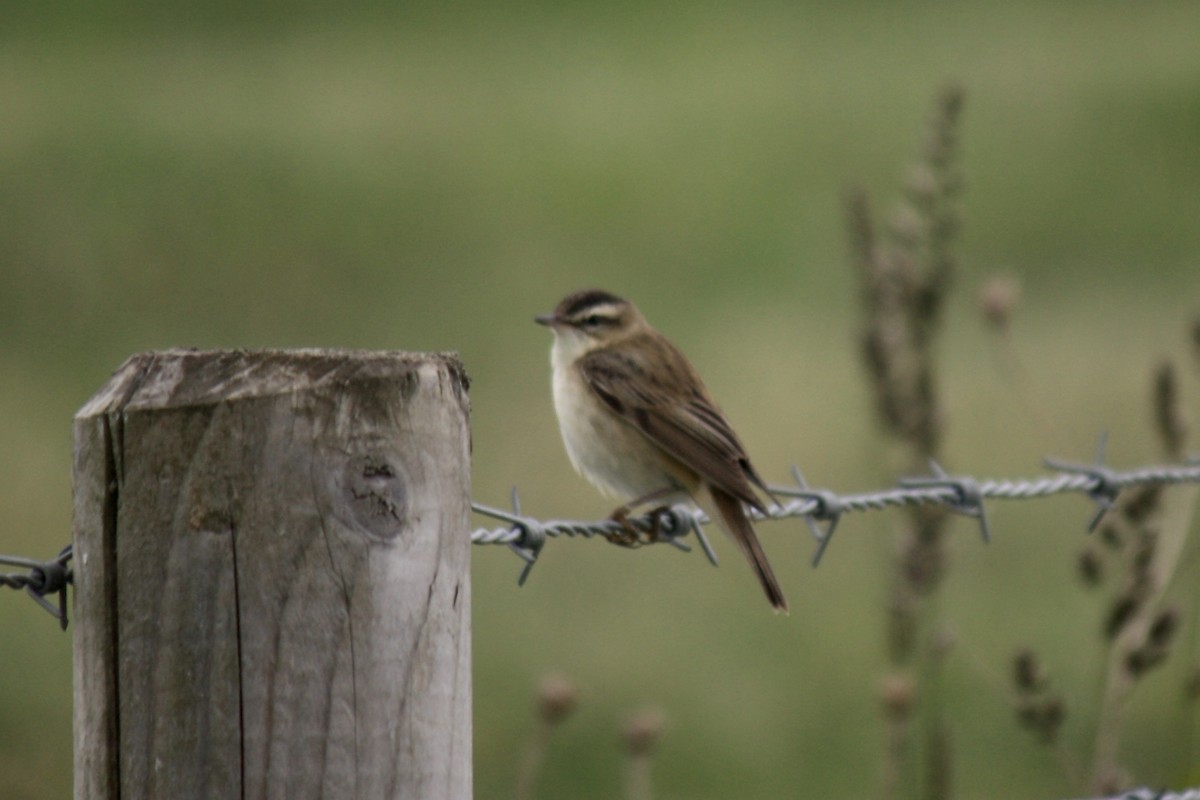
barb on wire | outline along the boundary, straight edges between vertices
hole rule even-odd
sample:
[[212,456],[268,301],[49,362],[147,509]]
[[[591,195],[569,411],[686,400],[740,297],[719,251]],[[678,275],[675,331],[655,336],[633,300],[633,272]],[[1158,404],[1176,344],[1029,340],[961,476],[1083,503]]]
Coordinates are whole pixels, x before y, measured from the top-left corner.
[[[27,574],[13,573],[0,573],[0,585],[15,589],[25,589],[29,596],[59,621],[63,631],[68,627],[67,588],[73,581],[72,571],[68,564],[72,557],[73,549],[69,544],[51,561],[40,561],[14,556],[0,555],[0,564],[21,567],[28,570]],[[57,607],[46,599],[46,595],[57,595]]]
[[1121,487],[1114,479],[1114,473],[1104,464],[1107,441],[1107,432],[1103,432],[1099,437],[1094,461],[1089,466],[1051,459],[1045,459],[1046,466],[1053,469],[1092,477],[1096,483],[1095,487],[1087,491],[1088,495],[1098,506],[1087,527],[1089,533],[1094,532],[1107,512],[1113,509]]
[[[1087,466],[1048,458],[1043,464],[1056,473],[1039,478],[1016,480],[978,480],[970,476],[950,476],[936,463],[931,464],[931,477],[906,478],[895,488],[856,494],[838,494],[830,490],[810,488],[799,470],[792,471],[798,487],[770,486],[771,494],[790,499],[772,506],[766,515],[751,509],[754,520],[797,518],[805,519],[817,543],[812,565],[817,567],[843,514],[904,506],[939,505],[952,512],[976,519],[985,544],[992,537],[984,505],[984,499],[1024,500],[1071,492],[1083,493],[1100,507],[1088,522],[1088,532],[1094,530],[1122,490],[1131,486],[1200,483],[1200,463],[1192,460],[1180,465],[1150,466],[1120,472],[1103,465],[1105,438],[1101,436],[1095,461]],[[540,520],[498,510],[476,503],[471,506],[479,514],[510,522],[510,528],[474,530],[471,535],[473,544],[513,544],[526,563],[521,575],[522,584],[548,538],[601,536],[617,542],[624,528],[614,520],[592,521]],[[699,526],[710,522],[704,512],[685,506],[673,506],[667,515],[652,514],[628,520],[637,531],[648,534],[647,542],[668,542],[686,550],[680,539],[693,532],[715,566],[716,559]],[[827,523],[823,530],[818,522]]]
[[933,478],[903,478],[900,482],[900,486],[919,488],[923,487],[934,488],[942,487],[952,490],[957,496],[955,500],[946,503],[947,507],[954,512],[966,516],[978,518],[983,541],[986,545],[991,540],[990,531],[983,503],[983,494],[978,481],[968,476],[950,477],[937,462],[931,459],[930,466],[933,473]]
[[[835,531],[844,510],[840,496],[828,490],[816,490],[809,487],[799,467],[793,464],[792,475],[799,488],[781,487],[772,490],[781,495],[808,499],[814,502],[815,506],[812,512],[802,515],[818,545],[811,562],[814,568],[818,566]],[[825,521],[829,524],[822,531],[817,521]]]

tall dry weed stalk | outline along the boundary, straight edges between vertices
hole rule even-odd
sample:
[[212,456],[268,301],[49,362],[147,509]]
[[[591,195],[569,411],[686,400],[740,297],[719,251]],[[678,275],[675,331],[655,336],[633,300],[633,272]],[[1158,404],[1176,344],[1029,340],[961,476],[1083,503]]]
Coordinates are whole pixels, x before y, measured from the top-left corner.
[[561,674],[549,674],[540,681],[535,702],[536,722],[526,746],[525,753],[519,766],[514,797],[518,800],[533,800],[552,737],[562,723],[574,714],[579,704],[579,691],[574,682]]
[[[1081,780],[1079,769],[1071,769],[1080,760],[1064,748],[1060,731],[1067,716],[1066,694],[1052,686],[1034,650],[1024,647],[1017,656],[1014,683],[1018,722],[1047,744],[1057,747],[1072,779],[1096,795],[1114,795],[1146,780],[1136,778],[1121,761],[1121,744],[1130,701],[1138,684],[1163,664],[1177,644],[1185,618],[1183,607],[1167,599],[1169,590],[1180,577],[1181,567],[1189,558],[1189,536],[1198,491],[1193,487],[1174,487],[1168,492],[1161,486],[1146,486],[1126,491],[1106,514],[1078,556],[1078,576],[1087,589],[1108,591],[1100,634],[1103,642],[1103,673],[1096,713],[1078,716],[1096,721],[1086,779]],[[1163,459],[1178,462],[1184,458],[1189,429],[1180,396],[1178,372],[1171,362],[1164,362],[1155,370],[1152,381],[1153,421]],[[1181,696],[1194,718],[1197,693],[1189,688],[1191,671],[1185,669]],[[1186,580],[1180,581],[1192,595],[1193,605],[1200,595]],[[1169,738],[1167,715],[1163,715],[1162,735]],[[1186,773],[1191,764],[1182,764],[1181,781],[1190,782]]]
[[[920,156],[905,178],[903,201],[882,231],[878,233],[867,195],[861,190],[852,191],[848,200],[849,229],[866,312],[861,342],[878,416],[886,433],[897,443],[903,474],[923,474],[940,454],[945,422],[936,382],[936,338],[941,320],[941,312],[957,266],[953,250],[960,224],[957,202],[963,183],[959,162],[959,124],[965,95],[958,86],[949,86],[940,93]],[[938,619],[935,595],[945,568],[944,534],[946,515],[938,509],[917,508],[910,510],[896,533],[887,615],[887,649],[890,668],[884,682],[885,753],[882,774],[882,795],[886,800],[902,796],[942,800],[952,795],[952,739],[939,706],[941,671],[949,640]]]
[[[1165,599],[1185,554],[1196,491],[1190,488],[1166,493],[1160,485],[1129,491],[1104,519],[1095,542],[1086,548],[1080,558],[1080,574],[1086,583],[1097,586],[1107,582],[1112,590],[1103,630],[1107,650],[1104,686],[1101,697],[1092,758],[1090,788],[1097,793],[1112,794],[1126,788],[1133,782],[1120,760],[1122,730],[1128,704],[1138,683],[1167,659],[1183,621],[1183,610]],[[1163,457],[1174,462],[1184,457],[1188,429],[1180,398],[1177,371],[1168,361],[1156,369],[1152,383],[1154,423]]]

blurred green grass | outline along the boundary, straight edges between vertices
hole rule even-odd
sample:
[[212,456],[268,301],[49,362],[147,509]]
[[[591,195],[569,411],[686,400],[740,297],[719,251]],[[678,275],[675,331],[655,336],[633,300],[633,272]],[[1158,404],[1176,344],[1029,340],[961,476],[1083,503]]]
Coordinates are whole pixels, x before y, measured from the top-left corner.
[[[781,481],[798,461],[812,482],[847,492],[892,482],[856,362],[857,297],[845,247],[840,199],[851,182],[870,187],[881,211],[917,146],[935,89],[948,78],[967,88],[963,265],[940,372],[950,412],[949,468],[982,476],[1031,474],[1044,453],[1085,458],[1099,429],[1110,429],[1115,464],[1154,459],[1146,388],[1155,362],[1184,350],[1184,326],[1195,311],[1200,241],[1200,8],[1194,2],[1123,3],[642,5],[421,8],[355,5],[335,16],[322,4],[250,8],[226,2],[149,11],[114,2],[16,7],[0,34],[0,401],[0,552],[51,556],[69,537],[70,415],[130,352],[169,346],[335,346],[460,350],[473,377],[475,497],[498,503],[518,484],[527,510],[545,516],[601,516],[607,505],[566,468],[549,403],[546,335],[529,321],[569,289],[598,284],[629,295],[692,355],[768,476]],[[820,572],[811,572],[803,527],[778,524],[762,534],[796,609],[789,619],[773,619],[727,547],[721,571],[674,552],[619,552],[595,542],[551,545],[525,589],[515,589],[516,561],[502,548],[474,550],[476,795],[509,795],[538,675],[563,669],[582,685],[583,707],[552,745],[542,796],[611,797],[619,791],[618,720],[642,703],[662,707],[671,723],[655,768],[661,797],[851,796],[874,790],[881,737],[877,716],[888,517],[849,518]],[[1015,729],[1003,694],[989,681],[1020,643],[1037,646],[1078,701],[1067,730],[1082,745],[1097,673],[1099,605],[1071,580],[1084,503],[1066,499],[995,507],[996,542],[985,550],[962,522],[943,604],[958,625],[962,652],[950,680],[962,797],[1070,795],[1059,764]],[[16,798],[64,797],[70,789],[70,644],[35,607],[13,595],[0,600],[0,778]],[[1042,426],[1004,380],[974,314],[973,290],[994,269],[1017,273],[1026,289],[1013,340]],[[1164,741],[1158,716],[1169,696],[1164,672],[1133,707],[1130,741],[1162,742],[1131,765],[1142,780],[1174,784],[1186,743]]]

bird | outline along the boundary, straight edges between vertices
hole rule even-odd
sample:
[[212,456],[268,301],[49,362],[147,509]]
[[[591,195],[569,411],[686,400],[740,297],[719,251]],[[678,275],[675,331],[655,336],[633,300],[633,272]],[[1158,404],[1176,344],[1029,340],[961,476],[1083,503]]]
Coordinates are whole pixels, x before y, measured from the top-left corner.
[[551,361],[554,406],[565,448],[574,469],[604,494],[624,502],[609,516],[634,533],[627,516],[634,508],[656,502],[662,508],[681,499],[691,499],[725,530],[751,565],[773,609],[786,612],[789,606],[751,523],[746,507],[768,511],[754,487],[770,496],[770,490],[751,463],[743,445],[690,361],[669,339],[653,327],[632,302],[598,288],[567,294],[551,313],[535,316],[535,321],[552,329]]

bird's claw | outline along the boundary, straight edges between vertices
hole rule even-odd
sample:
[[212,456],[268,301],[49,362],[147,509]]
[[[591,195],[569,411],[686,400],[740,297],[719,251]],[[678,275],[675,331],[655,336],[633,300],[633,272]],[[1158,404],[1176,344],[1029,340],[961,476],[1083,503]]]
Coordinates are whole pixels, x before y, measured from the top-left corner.
[[661,536],[663,515],[670,512],[670,506],[661,506],[649,512],[651,519],[651,528],[647,531],[642,531],[636,528],[628,518],[628,509],[622,508],[613,512],[609,519],[621,525],[621,530],[608,533],[604,536],[610,543],[629,548],[635,548],[658,542]]

